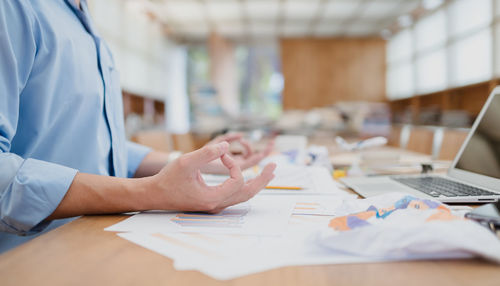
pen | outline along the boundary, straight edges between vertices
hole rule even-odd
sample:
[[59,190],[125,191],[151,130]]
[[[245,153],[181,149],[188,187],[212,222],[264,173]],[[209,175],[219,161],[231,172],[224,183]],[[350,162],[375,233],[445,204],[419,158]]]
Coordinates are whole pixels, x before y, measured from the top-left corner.
[[304,189],[302,187],[290,186],[266,186],[265,189],[269,189],[282,190],[300,190]]

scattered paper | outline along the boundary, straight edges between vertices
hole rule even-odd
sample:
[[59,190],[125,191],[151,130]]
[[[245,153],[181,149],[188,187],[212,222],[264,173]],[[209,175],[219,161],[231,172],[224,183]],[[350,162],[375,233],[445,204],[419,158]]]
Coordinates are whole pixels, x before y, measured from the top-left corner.
[[[119,236],[132,242],[173,259],[176,270],[195,270],[219,280],[226,280],[286,266],[301,265],[351,263],[367,262],[366,258],[338,253],[334,254],[319,247],[306,237],[299,235],[293,237],[253,236],[237,236],[208,234],[164,233],[155,233],[151,234],[141,233],[120,233]],[[369,261],[379,261],[373,259]]]
[[[180,212],[152,212],[140,213],[105,230],[120,231],[119,236],[172,259],[177,270],[195,270],[219,280],[227,280],[250,274],[286,266],[303,265],[360,263],[407,260],[465,258],[479,256],[500,263],[500,240],[487,229],[474,222],[463,218],[464,208],[451,208],[437,201],[421,199],[401,194],[388,194],[365,199],[359,199],[342,191],[324,168],[280,166],[273,184],[291,184],[303,187],[305,191],[265,191],[248,202],[231,207],[217,215]],[[214,183],[222,177],[209,178]]]

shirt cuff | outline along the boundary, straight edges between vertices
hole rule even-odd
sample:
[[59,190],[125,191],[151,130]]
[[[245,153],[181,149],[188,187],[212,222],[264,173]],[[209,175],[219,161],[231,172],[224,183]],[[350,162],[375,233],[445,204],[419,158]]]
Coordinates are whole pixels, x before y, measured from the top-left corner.
[[0,202],[2,211],[0,220],[4,228],[12,232],[22,235],[28,235],[42,231],[50,222],[44,220],[52,214],[66,194],[78,170],[60,165],[34,159],[27,159],[22,164],[12,182],[3,193]]
[[129,141],[128,143],[127,141],[127,160],[128,164],[127,169],[127,176],[130,178],[134,177],[134,175],[146,155],[152,151],[152,149],[142,145],[135,143]]

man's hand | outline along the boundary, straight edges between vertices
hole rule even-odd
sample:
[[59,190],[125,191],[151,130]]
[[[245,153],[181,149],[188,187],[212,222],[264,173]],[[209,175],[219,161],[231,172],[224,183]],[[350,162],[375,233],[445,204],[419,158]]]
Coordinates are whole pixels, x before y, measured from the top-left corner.
[[[193,152],[184,155],[165,167],[156,175],[150,178],[149,195],[151,206],[149,209],[161,209],[191,211],[203,211],[215,213],[219,212],[229,206],[246,201],[254,196],[270,182],[274,177],[273,172],[275,168],[274,164],[267,165],[259,176],[251,180],[244,182],[240,167],[235,160],[228,155],[229,144],[225,142],[213,143]],[[225,168],[229,171],[230,178],[220,185],[216,186],[207,186],[201,176],[201,169],[207,164],[219,158]]]
[[[216,213],[231,205],[246,201],[254,196],[274,178],[273,172],[276,166],[272,164],[267,165],[259,176],[245,183],[239,167],[233,159],[227,154],[229,145],[226,141],[221,143],[208,145],[198,150],[184,155],[165,167],[157,174],[153,176],[135,179],[129,179],[81,173],[77,173],[68,191],[56,209],[47,219],[50,220],[88,214],[96,214],[117,213],[133,211],[156,210],[201,211]],[[216,186],[207,186],[201,176],[200,170],[205,164],[219,158],[229,172],[230,178],[220,185]]]
[[[231,133],[225,135],[219,136],[214,139],[205,145],[208,146],[222,142],[226,142],[230,143],[237,142],[242,146],[244,150],[242,154],[234,156],[234,160],[241,170],[247,169],[256,165],[271,153],[274,147],[274,141],[272,140],[267,144],[264,150],[259,152],[255,152],[247,141],[243,139],[243,135],[240,133]],[[219,174],[228,174],[229,170],[228,170],[223,162],[219,160],[215,160],[207,164],[201,168],[202,173]]]

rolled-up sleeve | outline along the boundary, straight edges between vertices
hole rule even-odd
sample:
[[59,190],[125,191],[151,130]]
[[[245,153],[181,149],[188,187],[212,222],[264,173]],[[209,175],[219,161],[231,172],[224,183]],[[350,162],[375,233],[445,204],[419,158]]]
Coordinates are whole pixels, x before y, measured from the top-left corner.
[[0,1],[0,161],[0,231],[26,235],[42,230],[49,223],[44,221],[56,208],[66,193],[73,180],[77,170],[55,164],[37,160],[23,158],[11,152],[11,143],[16,132],[19,113],[19,103],[23,88],[27,82],[36,52],[36,30],[33,17],[24,1]]
[[45,220],[56,208],[64,197],[72,182],[78,170],[59,165],[34,159],[24,159],[12,153],[1,153],[0,159],[0,231],[4,231],[24,235],[35,233],[44,229],[49,224]]
[[127,176],[130,178],[134,177],[134,175],[136,171],[146,155],[153,150],[145,146],[131,142],[129,142],[131,141],[127,142]]

